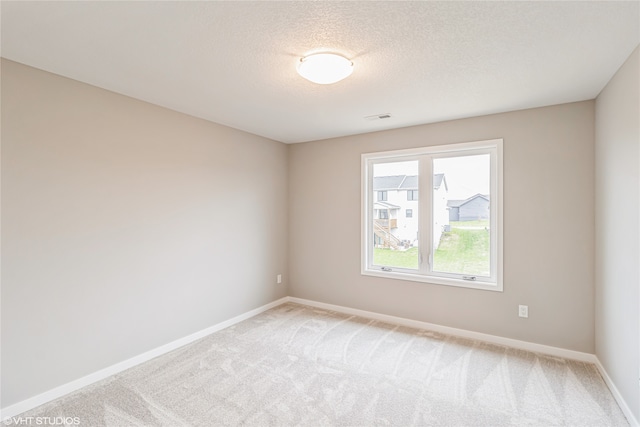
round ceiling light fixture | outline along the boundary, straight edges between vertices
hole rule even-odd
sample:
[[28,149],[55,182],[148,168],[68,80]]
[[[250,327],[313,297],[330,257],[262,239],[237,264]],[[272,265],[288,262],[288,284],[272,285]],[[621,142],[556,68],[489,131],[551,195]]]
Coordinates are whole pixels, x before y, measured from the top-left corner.
[[351,75],[353,71],[353,62],[342,56],[330,53],[318,53],[306,56],[300,59],[297,68],[298,73],[306,79],[314,83],[321,84],[333,84]]

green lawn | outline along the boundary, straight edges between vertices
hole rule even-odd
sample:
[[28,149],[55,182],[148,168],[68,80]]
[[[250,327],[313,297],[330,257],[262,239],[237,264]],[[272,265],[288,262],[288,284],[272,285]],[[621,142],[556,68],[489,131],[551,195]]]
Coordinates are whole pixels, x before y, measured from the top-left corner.
[[[439,246],[434,255],[434,271],[488,276],[490,269],[489,257],[490,249],[489,231],[483,229],[462,229],[456,227],[483,227],[488,226],[487,221],[467,221],[463,222],[452,222],[450,232],[443,233]],[[397,267],[418,269],[418,248],[412,248],[406,251],[400,251],[388,249],[376,248],[374,252],[374,264],[392,267]]]
[[451,231],[443,234],[440,241],[440,244],[434,255],[434,265],[433,269],[436,271],[458,273],[472,275],[488,276],[490,271],[490,233],[484,229],[475,230],[461,229],[452,226]]
[[414,247],[405,251],[401,251],[388,249],[378,248],[374,248],[374,264],[379,265],[393,267],[397,267],[417,269],[418,267],[418,248]]

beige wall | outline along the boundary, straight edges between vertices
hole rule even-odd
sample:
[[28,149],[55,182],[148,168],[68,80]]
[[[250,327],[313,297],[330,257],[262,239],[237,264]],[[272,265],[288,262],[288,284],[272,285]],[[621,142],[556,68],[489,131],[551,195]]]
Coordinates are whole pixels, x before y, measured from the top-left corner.
[[276,285],[276,274],[287,271],[287,146],[283,144],[181,114],[2,59],[2,408],[215,324],[286,295],[286,284]]
[[[590,353],[594,351],[594,101],[576,103],[480,117],[294,145],[290,147],[289,170],[290,242],[289,247],[290,295],[299,297],[516,339]],[[504,293],[492,292],[364,276],[360,275],[360,159],[361,153],[488,139],[504,138]],[[518,318],[518,304],[529,305],[529,319]]]
[[638,385],[640,374],[640,205],[640,84],[640,48],[636,48],[634,52],[601,93],[596,100],[596,297],[596,354],[636,418],[640,421],[640,393]]

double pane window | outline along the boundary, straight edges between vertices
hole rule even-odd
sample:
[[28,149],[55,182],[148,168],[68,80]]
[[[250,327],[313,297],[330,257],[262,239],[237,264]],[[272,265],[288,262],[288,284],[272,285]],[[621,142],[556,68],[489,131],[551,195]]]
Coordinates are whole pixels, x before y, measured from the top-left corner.
[[[501,198],[502,140],[493,140],[381,153],[364,154],[362,158],[363,188],[363,222],[362,273],[441,284],[502,291],[502,203]],[[382,191],[386,195],[383,201],[379,196]]]

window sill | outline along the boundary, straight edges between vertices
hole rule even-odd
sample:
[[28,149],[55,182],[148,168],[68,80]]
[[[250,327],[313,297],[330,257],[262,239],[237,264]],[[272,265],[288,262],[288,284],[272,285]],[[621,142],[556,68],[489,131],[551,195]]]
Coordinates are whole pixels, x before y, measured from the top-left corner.
[[470,281],[459,279],[447,278],[435,276],[429,276],[418,274],[414,274],[406,272],[390,271],[385,271],[369,269],[364,269],[360,272],[363,275],[391,279],[403,280],[449,286],[461,287],[466,288],[484,290],[499,292],[503,292],[501,280],[497,283],[478,281]]

